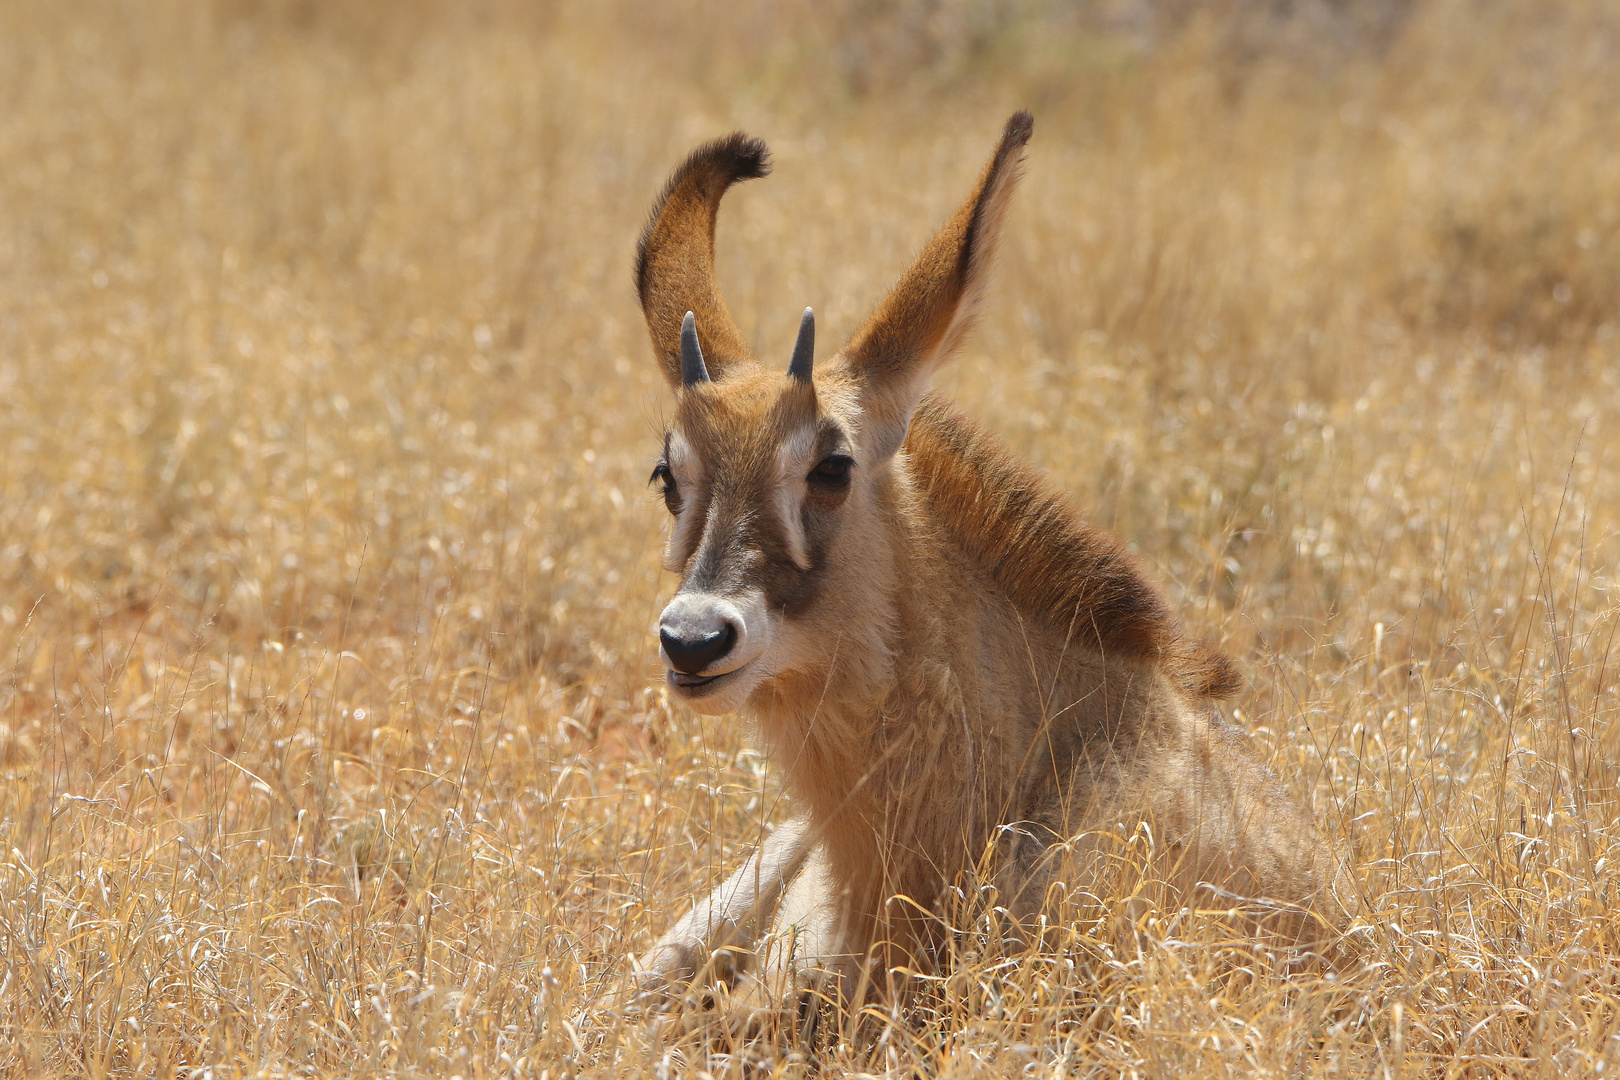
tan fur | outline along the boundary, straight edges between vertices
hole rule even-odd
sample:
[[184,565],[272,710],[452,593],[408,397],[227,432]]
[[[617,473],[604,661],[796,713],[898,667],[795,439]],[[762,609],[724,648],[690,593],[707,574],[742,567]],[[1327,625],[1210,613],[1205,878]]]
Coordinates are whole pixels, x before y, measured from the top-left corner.
[[731,363],[748,360],[748,350],[715,286],[713,249],[717,212],[721,198],[734,182],[768,175],[770,162],[764,144],[739,132],[710,142],[694,151],[670,179],[656,203],[638,247],[635,275],[638,296],[646,316],[655,351],[672,386],[680,385],[679,335],[682,318],[689,309],[696,314],[699,336],[712,378],[722,378]]
[[[703,528],[682,528],[668,555],[682,575],[681,595],[746,598],[770,616],[745,664],[717,664],[711,685],[674,688],[706,712],[741,708],[783,776],[800,815],[639,961],[641,989],[656,1000],[694,977],[759,1004],[773,1002],[811,979],[832,977],[843,996],[886,983],[894,967],[925,964],[939,940],[946,890],[988,865],[1004,905],[1029,926],[1061,881],[1070,896],[1109,897],[1119,844],[1144,827],[1153,839],[1155,872],[1185,901],[1245,905],[1268,930],[1307,944],[1326,940],[1343,917],[1334,861],[1309,818],[1211,705],[1241,682],[1228,659],[1183,634],[1162,597],[1118,543],[1085,523],[1067,502],[972,424],[924,393],[927,376],[960,340],[979,297],[1032,123],[1018,113],[968,201],[926,248],[849,347],[808,386],[757,365],[735,344],[712,382],[680,388],[673,428],[703,466],[673,480],[682,514],[702,514]],[[712,205],[669,197],[648,227],[641,267],[671,266],[661,247],[692,251],[712,227]],[[710,282],[687,295],[687,277],[643,289],[649,323],[667,373],[676,309],[720,311]],[[783,461],[804,452],[854,460],[843,486],[818,478],[811,457],[798,462],[809,478],[784,488]],[[782,506],[799,505],[801,531],[784,536]]]
[[1157,661],[1183,691],[1203,697],[1226,698],[1241,690],[1241,678],[1227,657],[1185,638],[1158,591],[1140,573],[1134,560],[1116,540],[1087,524],[1033,472],[1010,457],[967,418],[952,414],[941,400],[931,396],[925,399],[913,419],[905,447],[926,501],[957,542],[1044,628],[1097,651]]

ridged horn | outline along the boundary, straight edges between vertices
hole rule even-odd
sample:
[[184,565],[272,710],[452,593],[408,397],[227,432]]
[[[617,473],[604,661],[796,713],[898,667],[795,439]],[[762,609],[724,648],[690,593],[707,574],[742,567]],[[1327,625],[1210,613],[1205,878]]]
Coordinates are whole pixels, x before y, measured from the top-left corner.
[[694,312],[688,311],[682,322],[680,340],[681,381],[683,386],[689,387],[695,384],[710,381],[695,325]]
[[813,308],[805,307],[788,371],[789,376],[807,384],[812,383],[815,330]]
[[749,351],[718,292],[714,272],[714,234],[719,201],[733,183],[769,174],[768,149],[763,142],[738,132],[701,145],[674,171],[654,206],[638,245],[635,268],[636,288],[656,355],[672,388],[683,386],[682,314],[689,311],[695,314],[698,338],[709,376],[719,380],[735,364],[751,362]]

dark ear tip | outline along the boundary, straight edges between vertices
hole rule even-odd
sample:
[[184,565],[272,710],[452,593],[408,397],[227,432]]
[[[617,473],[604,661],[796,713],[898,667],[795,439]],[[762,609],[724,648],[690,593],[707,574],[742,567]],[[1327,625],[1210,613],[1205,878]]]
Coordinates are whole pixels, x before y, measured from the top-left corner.
[[1003,141],[1020,145],[1024,144],[1031,138],[1033,129],[1033,116],[1028,110],[1019,110],[1012,115],[1007,122],[1004,130]]
[[766,142],[740,131],[736,131],[707,143],[693,154],[693,158],[701,158],[719,172],[727,184],[734,182],[767,176],[771,170],[770,154]]

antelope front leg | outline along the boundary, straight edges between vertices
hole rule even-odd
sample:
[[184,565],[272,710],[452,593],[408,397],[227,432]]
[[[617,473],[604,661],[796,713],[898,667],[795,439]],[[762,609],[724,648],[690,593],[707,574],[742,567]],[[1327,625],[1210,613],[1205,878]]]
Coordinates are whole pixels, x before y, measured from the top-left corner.
[[651,1007],[665,1005],[673,993],[713,967],[712,977],[731,984],[739,969],[737,953],[751,951],[762,924],[768,921],[781,896],[800,871],[810,847],[808,821],[798,817],[776,829],[742,867],[701,901],[636,962],[635,995],[636,1003]]
[[[825,846],[816,845],[806,852],[798,873],[782,895],[765,938],[756,944],[759,962],[747,981],[756,1006],[769,1009],[793,1002],[805,989],[820,990],[830,986],[834,993],[846,992],[854,986],[864,953],[853,953],[848,930],[849,919],[848,902],[835,882]],[[733,996],[739,1000],[750,996],[738,985]]]
[[767,932],[759,934],[752,943],[749,968],[735,972],[725,992],[705,1002],[704,1015],[687,1017],[689,1023],[724,1031],[749,1042],[760,1041],[781,1045],[813,1035],[828,1002],[848,1006],[851,992],[861,992],[867,957],[864,949],[856,952],[850,932],[851,914],[846,894],[835,882],[825,845],[810,846],[797,872],[779,898]]

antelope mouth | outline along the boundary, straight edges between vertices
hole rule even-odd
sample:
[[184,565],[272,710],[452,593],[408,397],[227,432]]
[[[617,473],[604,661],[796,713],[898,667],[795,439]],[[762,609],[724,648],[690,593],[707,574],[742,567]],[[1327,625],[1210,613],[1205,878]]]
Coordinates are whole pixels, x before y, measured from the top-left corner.
[[702,692],[722,683],[743,670],[745,666],[729,671],[711,675],[689,674],[667,669],[667,678],[670,685],[685,696],[703,696]]

